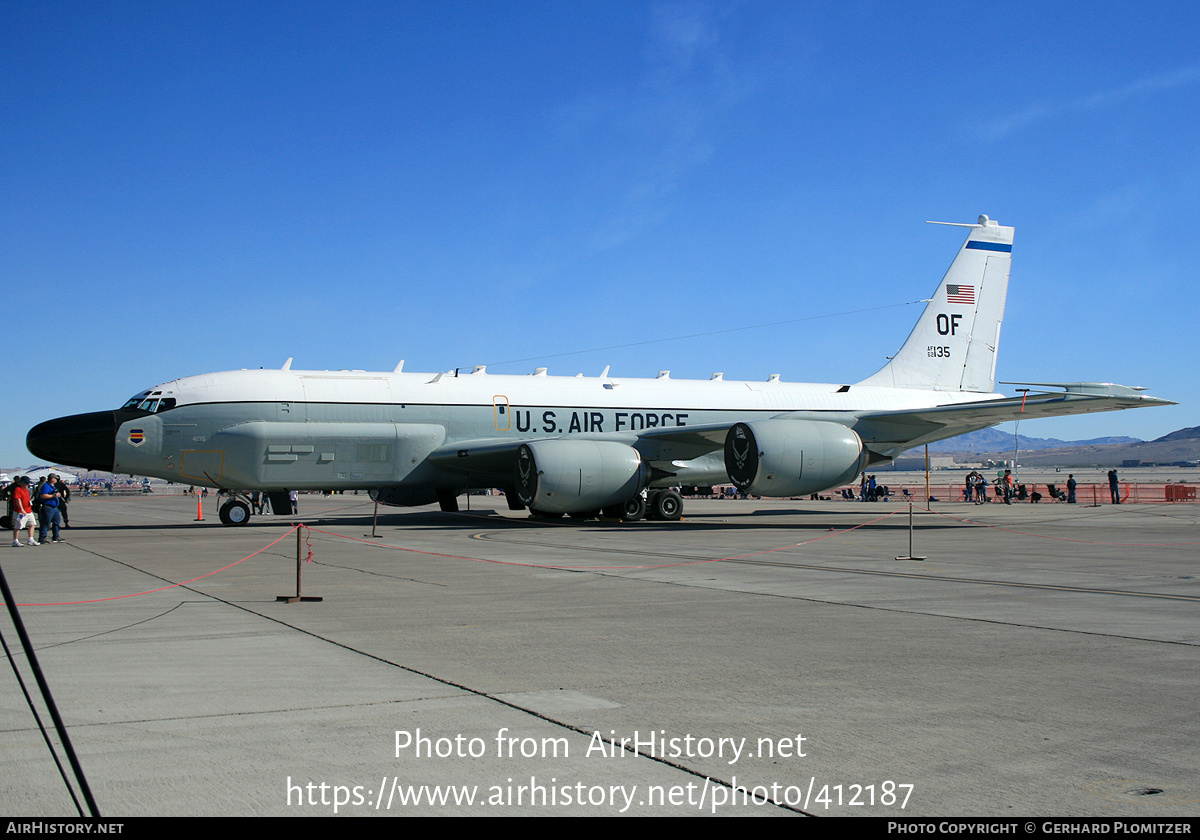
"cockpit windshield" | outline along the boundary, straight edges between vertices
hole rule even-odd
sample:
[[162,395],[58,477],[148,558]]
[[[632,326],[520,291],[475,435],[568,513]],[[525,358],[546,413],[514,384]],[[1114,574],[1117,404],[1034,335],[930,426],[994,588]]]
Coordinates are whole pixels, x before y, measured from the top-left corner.
[[161,397],[162,391],[146,391],[131,398],[121,407],[127,409],[138,409],[151,413],[158,413],[175,407],[176,399],[172,397]]

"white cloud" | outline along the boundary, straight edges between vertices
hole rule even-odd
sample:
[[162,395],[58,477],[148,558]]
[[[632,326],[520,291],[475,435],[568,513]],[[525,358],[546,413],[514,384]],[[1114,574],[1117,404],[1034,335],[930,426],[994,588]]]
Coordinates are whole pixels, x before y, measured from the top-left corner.
[[1118,106],[1130,100],[1161,92],[1188,87],[1200,81],[1200,65],[1191,65],[1171,72],[1145,77],[1124,85],[1091,94],[1068,102],[1054,103],[1034,103],[1014,113],[990,123],[984,127],[982,132],[987,139],[996,140],[1006,137],[1042,120],[1052,119],[1073,112],[1093,111]]

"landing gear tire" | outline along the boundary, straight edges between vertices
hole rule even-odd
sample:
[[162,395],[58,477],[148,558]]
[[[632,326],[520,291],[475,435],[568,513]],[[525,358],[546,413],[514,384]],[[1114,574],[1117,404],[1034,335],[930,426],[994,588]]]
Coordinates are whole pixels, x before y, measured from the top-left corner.
[[677,521],[682,518],[683,504],[682,496],[674,490],[664,490],[651,495],[649,502],[649,508],[648,519],[660,521]]
[[529,511],[531,518],[538,519],[556,519],[561,518],[563,514],[560,512],[551,512],[533,508],[529,508]]
[[646,501],[640,493],[625,502],[619,506],[620,513],[619,514],[620,518],[628,522],[634,522],[639,521],[645,517],[647,508]]
[[229,526],[239,526],[247,524],[251,517],[251,511],[249,505],[242,501],[234,499],[226,502],[219,507],[219,518],[222,524]]

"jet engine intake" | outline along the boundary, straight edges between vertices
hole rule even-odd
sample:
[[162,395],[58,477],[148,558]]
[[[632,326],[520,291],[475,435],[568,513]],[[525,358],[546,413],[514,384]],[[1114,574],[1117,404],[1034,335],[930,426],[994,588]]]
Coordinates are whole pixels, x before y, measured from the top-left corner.
[[597,510],[612,505],[623,503],[641,491],[649,480],[648,467],[635,449],[622,443],[605,441],[553,439],[520,444],[517,453],[513,489],[519,501],[533,510],[551,513],[570,513]]
[[749,494],[773,497],[805,495],[826,490],[853,479],[866,466],[868,454],[860,437],[852,429],[836,423],[805,420],[769,419],[734,424],[727,434],[725,444],[725,465],[731,482],[741,491]]

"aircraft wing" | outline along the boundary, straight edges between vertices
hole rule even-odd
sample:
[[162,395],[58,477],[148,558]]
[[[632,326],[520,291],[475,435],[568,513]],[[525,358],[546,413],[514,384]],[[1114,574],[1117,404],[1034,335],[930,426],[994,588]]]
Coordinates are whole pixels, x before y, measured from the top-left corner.
[[[1021,396],[995,398],[916,409],[844,412],[797,411],[780,413],[775,417],[835,424],[854,429],[876,460],[895,457],[907,449],[994,426],[1005,421],[1109,411],[1175,403],[1140,393],[1144,389],[1107,383],[1004,383],[1064,389],[1056,392],[1030,390]],[[677,475],[682,479],[688,463],[695,469],[721,471],[724,440],[735,421],[687,426],[669,426],[631,432],[568,436],[572,439],[620,441],[636,449],[643,459],[667,475]],[[492,439],[461,441],[443,445],[430,454],[428,461],[438,468],[470,476],[484,484],[502,484],[511,478],[518,448],[532,439]],[[562,436],[538,437],[545,441]]]
[[655,462],[689,461],[712,453],[723,448],[727,434],[734,422],[724,422],[680,427],[663,427],[641,431],[636,434],[636,442],[630,442],[647,461]]
[[[1079,382],[1075,383],[1003,383],[1059,388],[1063,391],[1030,390],[1021,396],[988,399],[918,409],[842,412],[787,411],[775,417],[799,419],[840,424],[856,431],[871,451],[889,458],[913,447],[990,427],[1006,421],[1110,411],[1159,405],[1173,405],[1171,401],[1142,394],[1143,388],[1104,383]],[[732,423],[717,423],[695,426],[658,428],[638,433],[634,445],[648,461],[685,461],[704,456],[722,448]]]
[[866,412],[857,414],[853,427],[872,451],[886,457],[893,457],[907,449],[993,426],[1006,421],[1102,412],[1158,405],[1173,405],[1172,401],[1140,394],[1145,389],[1106,383],[1003,383],[1008,384],[1064,388],[1062,392],[1028,392],[1024,395],[911,410]]
[[[635,432],[570,435],[570,439],[619,441],[636,448],[646,462],[688,461],[720,451],[732,422],[677,427],[669,426]],[[490,438],[454,442],[443,445],[429,455],[428,462],[441,469],[481,477],[489,476],[496,480],[511,478],[517,451],[522,444],[531,442],[531,438],[509,439]],[[562,435],[544,435],[535,440],[562,439]]]

